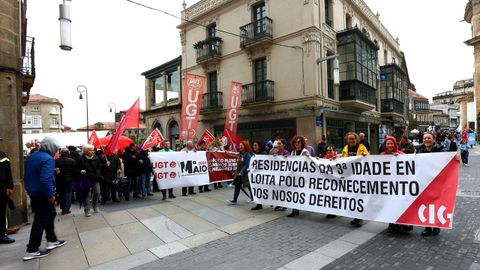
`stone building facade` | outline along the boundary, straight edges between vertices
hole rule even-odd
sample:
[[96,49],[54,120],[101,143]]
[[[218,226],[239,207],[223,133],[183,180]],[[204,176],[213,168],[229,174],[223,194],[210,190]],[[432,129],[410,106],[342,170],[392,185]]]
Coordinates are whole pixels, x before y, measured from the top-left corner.
[[453,90],[451,90],[435,94],[432,99],[433,105],[447,105],[455,108],[459,113],[460,119],[455,127],[461,126],[462,128],[466,125],[471,128],[475,130],[476,121],[475,119],[476,115],[474,105],[474,90],[475,88],[473,79],[468,79],[464,80],[460,80],[455,82],[453,86]]
[[[182,78],[186,72],[204,75],[207,79],[198,132],[208,129],[217,135],[223,132],[230,85],[231,81],[242,82],[243,91],[238,128],[239,135],[250,140],[267,140],[275,133],[288,139],[297,134],[306,136],[313,145],[323,135],[327,135],[327,141],[339,147],[344,144],[343,138],[347,131],[365,132],[375,152],[381,137],[387,133],[403,133],[407,124],[407,88],[410,83],[404,55],[401,51],[398,39],[393,37],[382,24],[379,19],[362,0],[293,1],[249,0],[230,0],[208,1],[203,0],[182,11],[182,17],[187,20],[178,26],[181,37],[182,55],[174,70],[181,72],[174,78]],[[179,122],[180,98],[166,101],[156,100],[163,105],[148,113],[147,129],[158,123],[168,138]],[[155,70],[144,72],[146,79],[147,107],[152,100],[154,74],[172,63],[166,63]],[[339,55],[340,85],[334,85],[333,61],[324,61],[317,64],[317,59],[335,54]]]
[[[475,86],[474,94],[475,112],[476,116],[475,121],[475,127],[478,133],[480,132],[480,128],[479,124],[480,118],[480,102],[478,99],[480,96],[480,0],[470,0],[466,6],[464,17],[465,21],[471,24],[472,34],[471,38],[464,42],[468,45],[474,47],[474,61],[475,65],[474,80],[474,88]],[[466,109],[461,110],[462,114]],[[464,123],[462,120],[462,125]]]
[[12,172],[14,180],[14,190],[13,199],[17,207],[14,211],[10,212],[11,223],[16,224],[26,221],[27,217],[26,196],[23,186],[23,167],[22,134],[22,105],[26,105],[28,101],[30,90],[33,85],[35,79],[34,50],[34,38],[27,36],[27,20],[26,16],[27,0],[4,0],[0,2],[0,97],[0,137],[4,140],[0,140],[0,150],[4,151],[8,156],[12,165]]
[[181,65],[182,56],[180,56],[141,74],[145,77],[145,85],[146,109],[143,113],[146,129],[146,137],[153,129],[158,128],[164,137],[170,141],[172,146],[180,147],[179,132],[181,105],[182,80]]
[[59,100],[55,98],[51,98],[37,94],[31,94],[27,105],[22,108],[23,114],[23,125],[22,123],[23,133],[27,134],[34,133],[58,133],[62,132],[63,120],[62,114],[63,106]]

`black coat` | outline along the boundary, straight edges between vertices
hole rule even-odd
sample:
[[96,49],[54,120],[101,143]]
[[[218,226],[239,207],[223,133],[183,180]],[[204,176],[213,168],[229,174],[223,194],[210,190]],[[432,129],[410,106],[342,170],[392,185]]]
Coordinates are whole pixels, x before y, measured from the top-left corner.
[[78,175],[78,171],[76,166],[76,162],[73,158],[66,156],[60,156],[55,162],[55,168],[59,168],[60,172],[60,173],[55,176],[57,183],[69,184],[73,182],[73,181]]
[[113,154],[115,155],[109,155],[106,157],[110,163],[110,165],[105,167],[103,171],[103,175],[106,181],[110,182],[115,179],[117,178],[117,172],[120,168],[121,170],[121,164],[120,160],[117,155]]
[[124,167],[125,175],[128,177],[135,177],[139,175],[140,164],[138,161],[138,153],[134,152],[130,150],[126,150],[123,157],[124,163]]
[[148,152],[142,151],[141,151],[138,156],[138,159],[143,161],[142,162],[139,167],[139,172],[143,174],[145,174],[149,173],[153,174],[153,168],[151,164],[151,161],[148,156]]
[[444,152],[443,146],[440,145],[435,143],[431,151],[428,151],[425,146],[424,144],[418,145],[416,148],[416,152],[417,154],[424,153],[440,152]]
[[13,180],[12,176],[11,171],[10,161],[5,153],[0,151],[0,199],[5,197],[5,190],[8,189],[13,189]]
[[85,170],[86,172],[86,178],[88,178],[96,182],[100,181],[103,177],[102,175],[101,177],[101,163],[97,156],[95,154],[92,159],[87,159],[84,154],[80,159],[80,161],[77,167],[78,170]]
[[317,153],[318,157],[322,158],[324,158],[322,157],[326,155],[326,150],[327,146],[326,143],[322,142],[317,145]]

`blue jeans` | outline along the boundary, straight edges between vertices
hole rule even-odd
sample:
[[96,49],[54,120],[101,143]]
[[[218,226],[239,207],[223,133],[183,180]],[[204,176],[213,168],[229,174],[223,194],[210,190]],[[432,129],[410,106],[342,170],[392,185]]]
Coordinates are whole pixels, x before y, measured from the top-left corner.
[[468,160],[469,154],[468,150],[461,150],[461,155],[462,163],[467,164],[468,164]]
[[147,179],[149,175],[145,174],[146,173],[141,173],[139,177],[138,176],[137,193],[140,194],[145,195],[145,188]]
[[139,176],[127,176],[128,182],[128,192],[133,192],[134,195],[138,194],[138,182]]
[[34,252],[38,251],[40,246],[43,234],[43,231],[45,231],[47,241],[54,242],[58,240],[56,235],[54,231],[54,224],[56,213],[55,205],[49,202],[47,197],[32,197],[31,202],[32,211],[34,214],[34,218],[31,229],[29,242],[27,246],[27,252]]
[[152,173],[148,173],[144,175],[146,176],[145,185],[146,193],[149,194],[152,192],[151,174]]
[[60,194],[60,207],[64,212],[69,211],[71,207],[72,195],[72,183],[67,183],[69,184],[63,184],[61,185],[61,189],[59,190]]

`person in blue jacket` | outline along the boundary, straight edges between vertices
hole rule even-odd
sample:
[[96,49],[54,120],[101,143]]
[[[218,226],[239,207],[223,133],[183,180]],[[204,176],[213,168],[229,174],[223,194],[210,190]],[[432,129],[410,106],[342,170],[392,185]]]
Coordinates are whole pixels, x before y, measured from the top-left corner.
[[[25,188],[30,198],[32,211],[34,215],[29,242],[27,246],[26,254],[23,258],[24,261],[30,260],[47,256],[52,249],[65,245],[66,241],[62,240],[58,240],[54,230],[54,222],[56,215],[54,190],[55,182],[54,174],[55,172],[55,162],[53,157],[60,147],[58,142],[52,137],[45,137],[41,142],[40,149],[26,159],[24,176]],[[47,241],[46,250],[40,250],[39,248],[42,239],[43,231],[45,231]]]

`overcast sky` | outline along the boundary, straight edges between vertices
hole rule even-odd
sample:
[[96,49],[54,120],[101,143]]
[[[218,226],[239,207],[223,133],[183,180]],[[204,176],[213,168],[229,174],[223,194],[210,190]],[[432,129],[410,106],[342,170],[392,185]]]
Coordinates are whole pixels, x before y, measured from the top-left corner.
[[[113,114],[109,113],[108,102],[116,102],[117,111],[126,109],[140,96],[141,107],[144,108],[144,78],[140,74],[180,55],[180,45],[179,32],[176,28],[180,20],[133,4],[124,0],[74,0],[68,3],[71,7],[73,51],[63,51],[59,49],[59,37],[58,6],[62,1],[51,1],[29,0],[27,14],[28,22],[28,35],[35,37],[36,80],[31,92],[58,98],[65,107],[63,113],[64,124],[76,128],[86,125],[85,102],[78,99],[77,86],[83,84],[88,88],[89,100],[89,124],[101,121],[113,121]],[[437,92],[451,90],[453,83],[457,80],[471,78],[474,70],[473,63],[473,49],[462,43],[471,37],[470,26],[467,22],[460,22],[463,18],[466,1],[428,0],[417,1],[411,0],[396,1],[374,0],[365,0],[374,13],[379,12],[381,20],[393,36],[400,38],[401,49],[405,52],[411,80],[416,86],[418,92],[430,98]],[[180,15],[182,0],[137,0],[139,2]],[[199,0],[186,0],[188,6]],[[275,1],[299,1],[297,0],[271,0]]]

